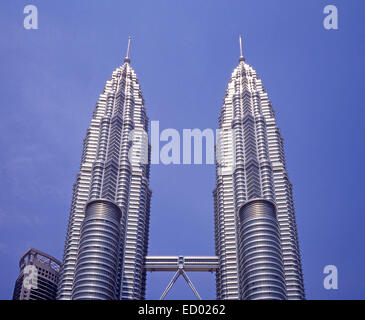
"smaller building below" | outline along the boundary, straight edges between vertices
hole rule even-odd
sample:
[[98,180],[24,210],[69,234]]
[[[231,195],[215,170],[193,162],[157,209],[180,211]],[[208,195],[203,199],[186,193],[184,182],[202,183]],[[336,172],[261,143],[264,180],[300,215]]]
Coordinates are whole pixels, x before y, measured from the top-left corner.
[[59,275],[61,264],[62,263],[50,255],[35,249],[31,248],[22,256],[19,263],[20,273],[16,281],[13,296],[13,300],[56,300]]

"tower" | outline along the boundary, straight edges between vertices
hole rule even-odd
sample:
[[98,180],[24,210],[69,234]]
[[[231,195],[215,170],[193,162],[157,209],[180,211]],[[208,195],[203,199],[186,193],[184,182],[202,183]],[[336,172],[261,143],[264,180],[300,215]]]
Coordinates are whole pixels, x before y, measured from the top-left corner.
[[[291,185],[286,168],[282,136],[276,124],[274,111],[264,87],[255,70],[247,64],[242,52],[242,41],[240,36],[240,52],[239,63],[232,73],[224,99],[219,118],[219,132],[217,142],[216,187],[213,192],[214,198],[215,240],[216,254],[219,259],[219,267],[216,275],[217,293],[217,299],[238,299],[246,294],[241,290],[240,277],[240,237],[245,234],[240,232],[240,220],[244,214],[240,208],[252,205],[251,201],[259,199],[262,207],[266,201],[273,203],[279,230],[282,260],[284,269],[286,295],[288,299],[305,299],[301,263]],[[269,229],[275,231],[275,222]]]
[[66,237],[61,275],[59,286],[58,299],[71,299],[75,278],[76,264],[79,248],[81,227],[85,217],[85,207],[88,202],[95,200],[102,200],[109,201],[118,206],[125,214],[120,217],[121,233],[125,235],[121,240],[123,245],[123,265],[121,270],[120,299],[144,299],[146,275],[144,268],[145,258],[147,254],[149,225],[151,191],[149,185],[150,147],[148,143],[148,121],[141,89],[135,72],[130,65],[130,39],[129,37],[127,54],[122,65],[113,72],[98,100],[92,116],[91,124],[87,131],[83,146],[80,169],[74,185],[68,227]]

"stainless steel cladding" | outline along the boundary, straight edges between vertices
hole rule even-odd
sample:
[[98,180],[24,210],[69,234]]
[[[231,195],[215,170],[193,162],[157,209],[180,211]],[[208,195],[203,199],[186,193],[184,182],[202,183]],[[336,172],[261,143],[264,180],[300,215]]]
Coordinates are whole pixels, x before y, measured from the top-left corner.
[[122,239],[124,238],[124,227],[121,223],[123,214],[121,209],[111,201],[103,199],[91,200],[86,206],[85,213],[85,218],[82,224],[79,248],[76,262],[75,277],[72,296],[72,300],[85,300],[89,299],[102,300],[115,300],[120,298],[120,283],[122,271],[123,253]]
[[69,221],[66,237],[60,283],[58,291],[58,299],[67,300],[71,298],[75,274],[76,259],[80,240],[80,230],[84,217],[84,209],[87,201],[101,198],[113,201],[125,212],[121,222],[125,227],[126,236],[123,240],[124,248],[124,264],[121,288],[121,299],[144,299],[146,274],[144,267],[144,261],[147,254],[149,226],[151,191],[149,187],[150,155],[150,147],[148,143],[148,119],[140,86],[135,72],[130,64],[129,54],[121,66],[117,68],[107,82],[96,104],[92,117],[91,123],[84,140],[80,170],[77,176],[74,186]]
[[280,242],[280,233],[276,215],[276,209],[274,204],[270,201],[262,199],[256,199],[246,202],[239,211],[239,231],[238,235],[239,257],[239,271],[240,293],[240,299],[247,300],[261,300],[265,299],[282,300],[286,299],[285,277],[283,267],[281,243]]
[[239,299],[240,286],[238,272],[239,268],[237,235],[238,231],[238,223],[237,214],[240,207],[251,199],[261,198],[273,201],[277,208],[277,218],[279,225],[287,295],[288,299],[305,299],[302,270],[291,184],[286,168],[283,141],[280,131],[276,123],[275,114],[270,100],[261,80],[254,69],[246,63],[242,53],[238,65],[234,70],[229,81],[219,119],[219,132],[217,142],[216,187],[213,192],[214,198],[215,238],[216,255],[219,259],[219,268],[216,274],[217,283],[217,299]]

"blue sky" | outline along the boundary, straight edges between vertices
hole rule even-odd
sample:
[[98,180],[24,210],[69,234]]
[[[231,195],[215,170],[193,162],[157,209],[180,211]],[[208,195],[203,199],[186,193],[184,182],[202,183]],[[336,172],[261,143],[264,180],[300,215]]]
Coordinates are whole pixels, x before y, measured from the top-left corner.
[[[0,161],[0,299],[11,299],[20,256],[30,247],[35,247],[61,259],[74,179],[79,167],[83,139],[96,101],[112,71],[123,61],[128,35],[132,36],[131,61],[141,83],[150,120],[160,120],[160,129],[171,128],[216,128],[218,115],[230,75],[238,61],[238,34],[243,34],[246,60],[257,70],[272,101],[284,139],[288,169],[293,185],[298,228],[303,264],[306,291],[308,299],[365,299],[365,279],[360,275],[365,263],[364,248],[365,206],[363,201],[364,161],[364,83],[365,29],[363,25],[364,1],[309,0],[305,1],[282,0],[196,1],[101,1],[89,0],[67,1],[5,0],[0,2]],[[212,190],[215,184],[215,170],[213,165],[152,165],[151,172],[152,204],[149,255],[214,255],[214,247]],[[204,299],[215,299],[215,279],[213,274],[192,274],[191,278]],[[172,274],[148,274],[147,298],[158,299]],[[323,8],[329,4],[337,5],[339,12],[339,30],[328,31],[323,28]],[[330,291],[323,289],[323,267],[330,264],[337,265],[339,273],[339,289]],[[39,30],[25,30],[23,26],[23,7],[28,4],[37,5],[39,13]],[[178,299],[195,298],[181,278],[168,297]]]

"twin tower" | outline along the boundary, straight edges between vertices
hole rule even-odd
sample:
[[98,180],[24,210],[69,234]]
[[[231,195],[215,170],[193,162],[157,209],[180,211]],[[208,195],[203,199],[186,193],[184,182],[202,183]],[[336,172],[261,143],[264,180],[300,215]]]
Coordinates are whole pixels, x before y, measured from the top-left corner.
[[[276,123],[271,103],[263,86],[254,69],[245,62],[240,38],[241,53],[238,64],[230,79],[219,118],[219,132],[217,141],[216,186],[213,192],[214,198],[215,239],[216,257],[190,259],[192,265],[198,261],[203,265],[216,261],[216,266],[210,268],[216,272],[216,299],[304,299],[305,297],[292,194],[292,187],[286,169],[282,137]],[[149,123],[139,82],[130,64],[129,52],[130,40],[124,64],[114,71],[98,100],[84,141],[80,168],[74,186],[57,299],[145,299],[146,270],[157,271],[159,261],[171,261],[171,259],[149,259],[147,255],[148,247],[151,192],[149,188],[150,162],[151,149],[146,136]],[[188,280],[180,257],[177,262],[178,270]],[[196,271],[209,270],[203,267],[197,267]]]

